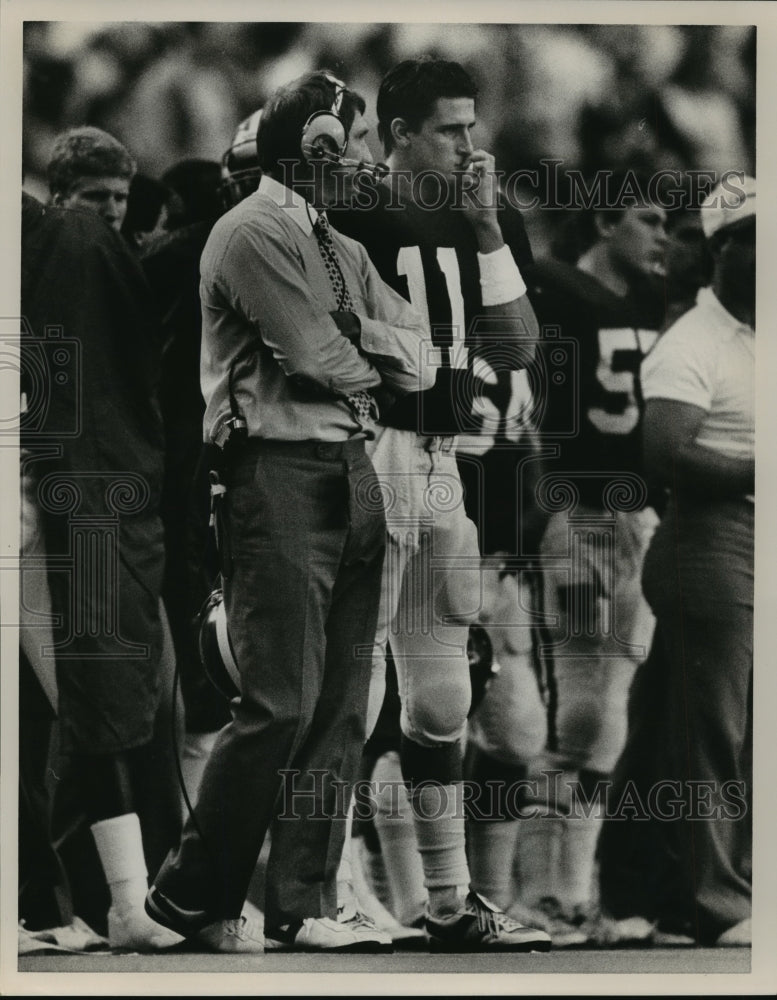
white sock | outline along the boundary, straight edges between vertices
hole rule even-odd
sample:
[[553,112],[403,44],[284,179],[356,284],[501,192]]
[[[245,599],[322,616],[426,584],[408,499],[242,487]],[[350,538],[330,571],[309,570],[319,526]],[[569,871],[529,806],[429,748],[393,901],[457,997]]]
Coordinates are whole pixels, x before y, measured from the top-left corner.
[[530,815],[520,820],[515,855],[516,898],[524,907],[535,908],[544,897],[557,897],[562,888],[559,869],[561,844],[565,819],[561,816],[540,815]]
[[147,870],[144,855],[138,814],[130,813],[97,822],[91,828],[111,896],[111,906],[108,916],[109,942],[116,947],[150,948],[154,949],[168,947],[180,941],[181,937],[156,923],[145,913],[144,904],[147,888]]
[[409,797],[403,781],[398,753],[391,751],[377,761],[371,778],[376,786],[375,796],[376,812],[374,824],[380,841],[391,903],[389,908],[402,925],[408,925],[423,915],[428,897],[424,884],[424,877]]
[[587,911],[598,902],[598,891],[596,875],[596,849],[602,821],[599,815],[594,814],[589,817],[571,816],[566,818],[561,843],[559,871],[559,899],[565,912],[571,915],[576,909]]
[[520,820],[509,819],[502,821],[468,821],[466,826],[468,858],[473,888],[505,911],[513,900],[513,870]]
[[437,912],[441,907],[446,910],[455,905],[455,896],[461,897],[465,895],[470,882],[470,875],[466,857],[465,824],[463,800],[463,786],[459,783],[443,785],[423,785],[413,790],[411,801],[413,809],[415,830],[424,873],[424,883],[429,891],[431,908]]

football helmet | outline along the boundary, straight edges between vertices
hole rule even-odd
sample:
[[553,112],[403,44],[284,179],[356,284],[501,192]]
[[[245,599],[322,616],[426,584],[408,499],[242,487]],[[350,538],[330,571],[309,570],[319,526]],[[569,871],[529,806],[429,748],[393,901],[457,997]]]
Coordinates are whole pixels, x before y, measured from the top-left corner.
[[203,604],[198,616],[198,643],[200,658],[207,677],[219,693],[230,700],[240,695],[240,676],[228,633],[227,622],[222,590],[216,587]]
[[220,195],[226,210],[230,209],[256,190],[261,176],[261,170],[258,164],[256,140],[262,109],[259,109],[239,124],[231,143],[221,160],[221,176]]

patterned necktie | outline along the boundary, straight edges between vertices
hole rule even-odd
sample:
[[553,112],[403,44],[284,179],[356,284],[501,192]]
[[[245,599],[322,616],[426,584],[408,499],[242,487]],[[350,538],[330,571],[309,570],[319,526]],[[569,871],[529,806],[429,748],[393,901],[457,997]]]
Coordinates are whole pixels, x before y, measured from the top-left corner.
[[[327,218],[320,213],[313,227],[318,243],[319,249],[335,293],[338,311],[356,312],[343,275]],[[379,414],[377,402],[370,392],[363,390],[345,396],[359,425],[373,436],[372,423],[378,419]]]

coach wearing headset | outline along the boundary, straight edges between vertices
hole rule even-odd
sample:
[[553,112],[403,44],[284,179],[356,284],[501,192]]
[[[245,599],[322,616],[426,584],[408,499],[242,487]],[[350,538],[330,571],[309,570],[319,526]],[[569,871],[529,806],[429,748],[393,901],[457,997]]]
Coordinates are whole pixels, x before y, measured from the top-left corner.
[[[203,777],[194,817],[186,824],[179,847],[168,856],[147,897],[147,912],[203,949],[224,952],[260,952],[263,947],[321,951],[388,951],[392,941],[356,912],[338,915],[335,879],[345,831],[346,790],[356,776],[362,747],[370,670],[369,654],[376,624],[386,523],[377,482],[363,442],[372,435],[381,393],[401,394],[428,388],[436,372],[423,361],[424,325],[411,306],[380,279],[361,245],[330,230],[324,213],[360,160],[370,161],[361,98],[325,72],[316,72],[278,91],[264,107],[257,142],[263,175],[258,190],[216,222],[201,259],[203,330],[201,384],[206,403],[204,437],[229,454],[220,534],[225,606],[243,690],[232,704],[233,718],[220,734]],[[275,820],[267,872],[264,937],[240,912],[266,831]]]

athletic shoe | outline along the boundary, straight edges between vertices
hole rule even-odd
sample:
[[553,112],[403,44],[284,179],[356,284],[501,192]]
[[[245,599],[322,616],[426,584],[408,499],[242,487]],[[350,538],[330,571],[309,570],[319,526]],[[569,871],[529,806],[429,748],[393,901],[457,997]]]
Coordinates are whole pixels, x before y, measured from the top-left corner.
[[353,903],[338,907],[338,923],[348,928],[354,933],[359,935],[366,940],[372,939],[382,946],[381,950],[392,951],[393,938],[387,929],[379,927],[376,921]]
[[264,950],[264,939],[261,931],[256,923],[245,915],[235,919],[224,919],[208,925],[193,936],[193,940],[210,951],[218,953],[261,954]]
[[225,953],[261,954],[265,949],[261,930],[256,921],[244,915],[237,918],[225,918],[214,921],[210,920],[206,911],[191,911],[180,908],[154,885],[149,889],[145,904],[146,911],[153,920],[183,937],[188,945],[193,945],[210,952]]
[[378,930],[372,922],[355,910],[352,916],[342,921],[324,917],[311,917],[278,927],[265,927],[265,950],[270,951],[291,951],[345,953],[374,953],[389,952],[393,951],[391,937],[383,931]]
[[506,914],[480,894],[470,890],[460,909],[453,914],[440,916],[426,915],[425,926],[429,937],[430,951],[467,952],[509,951],[514,952],[545,952],[551,949],[551,938],[545,931],[526,926]]

